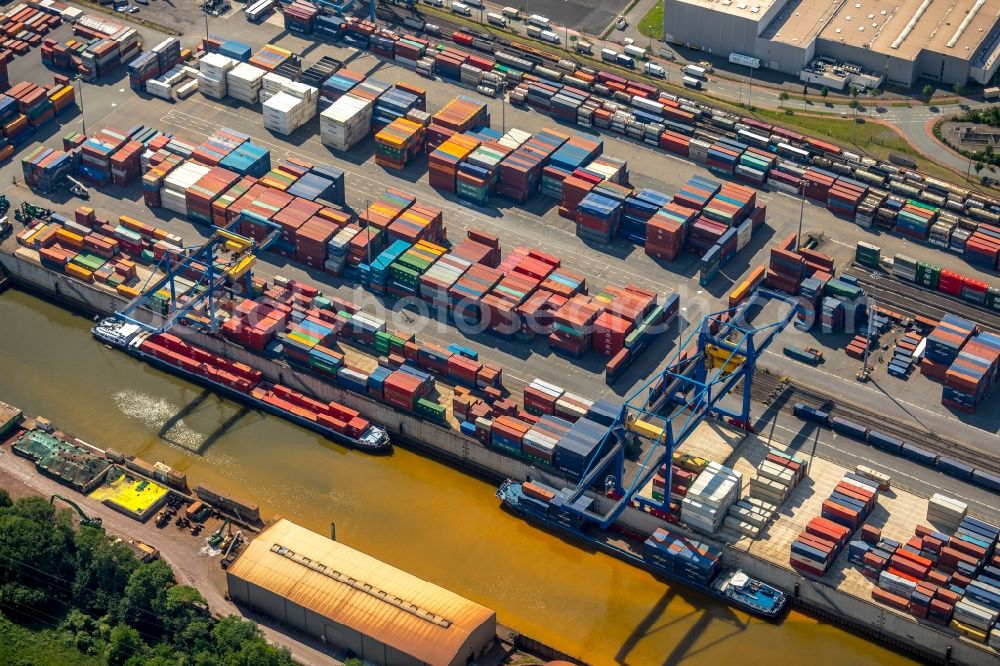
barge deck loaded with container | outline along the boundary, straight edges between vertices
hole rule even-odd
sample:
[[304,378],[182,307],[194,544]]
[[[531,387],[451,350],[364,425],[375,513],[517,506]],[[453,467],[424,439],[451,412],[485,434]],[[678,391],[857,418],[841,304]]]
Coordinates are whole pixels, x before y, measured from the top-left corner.
[[[771,620],[779,618],[788,606],[789,598],[785,592],[751,577],[741,570],[721,568],[722,552],[712,546],[684,537],[674,535],[664,528],[660,528],[644,541],[638,552],[628,540],[614,538],[606,532],[593,528],[588,530],[584,521],[573,514],[560,509],[560,492],[537,481],[519,482],[508,480],[497,490],[497,496],[504,506],[531,522],[583,542],[617,558],[647,570],[670,581],[688,586],[717,600],[756,616]],[[590,501],[585,495],[576,501]]]
[[248,366],[217,357],[170,334],[156,334],[116,317],[107,317],[93,327],[92,334],[100,341],[171,373],[179,375],[233,399],[289,420],[335,441],[369,453],[389,453],[392,446],[387,430],[363,418],[357,411],[334,402],[321,402],[281,385],[273,385],[262,381],[262,373]]

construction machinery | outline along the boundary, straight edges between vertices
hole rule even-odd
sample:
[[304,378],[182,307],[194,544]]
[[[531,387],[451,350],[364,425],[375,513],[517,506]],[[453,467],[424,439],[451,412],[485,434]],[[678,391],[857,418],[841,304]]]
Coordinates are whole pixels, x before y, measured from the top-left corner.
[[218,549],[223,542],[232,536],[231,520],[227,518],[224,522],[207,540],[210,547]]
[[54,506],[55,500],[60,500],[68,505],[76,511],[80,518],[80,525],[90,527],[97,529],[102,529],[102,518],[96,516],[94,517],[87,516],[81,508],[76,503],[69,499],[57,494],[53,494],[50,498],[50,505]]
[[29,223],[33,220],[46,220],[50,219],[54,212],[50,209],[34,205],[28,202],[22,202],[21,206],[15,212],[15,219],[22,224],[25,225]]
[[71,176],[67,175],[66,180],[71,194],[85,200],[89,200],[90,196],[89,189],[80,182]]

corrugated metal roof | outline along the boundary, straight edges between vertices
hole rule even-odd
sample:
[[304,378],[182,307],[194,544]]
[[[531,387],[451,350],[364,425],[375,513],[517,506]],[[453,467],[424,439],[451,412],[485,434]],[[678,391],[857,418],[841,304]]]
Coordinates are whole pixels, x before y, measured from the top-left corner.
[[449,591],[284,519],[279,519],[250,542],[226,573],[274,593],[342,625],[347,626],[429,664],[449,663],[474,631],[486,623],[495,623],[495,612]]

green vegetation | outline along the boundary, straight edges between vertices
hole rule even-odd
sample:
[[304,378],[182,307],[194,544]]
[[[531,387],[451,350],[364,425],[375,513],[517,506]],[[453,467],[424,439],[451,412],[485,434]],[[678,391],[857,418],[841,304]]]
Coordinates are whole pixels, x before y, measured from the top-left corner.
[[929,84],[927,84],[923,87],[922,92],[923,96],[930,100],[933,95],[934,91],[933,87]]
[[955,173],[925,158],[907,143],[903,137],[890,127],[876,123],[864,122],[863,118],[859,117],[856,128],[852,128],[853,118],[844,119],[830,115],[819,116],[798,114],[792,118],[778,110],[757,109],[754,114],[761,119],[781,124],[820,137],[825,137],[844,146],[852,146],[852,130],[854,134],[854,145],[867,154],[887,161],[890,152],[902,153],[914,158],[920,170],[930,175],[954,181]]
[[89,655],[76,648],[71,636],[66,632],[55,629],[30,629],[14,624],[0,613],[0,663],[16,666],[64,666],[69,663],[78,666],[101,666],[106,662],[98,656]]
[[960,119],[959,121],[986,125],[990,127],[1000,127],[1000,105],[995,105],[981,109],[967,111]]
[[69,509],[57,511],[42,497],[25,497],[12,502],[6,491],[0,488],[0,663],[18,666],[100,666],[168,666],[172,665],[225,666],[292,666],[290,652],[268,645],[254,623],[232,616],[218,620],[210,616],[203,598],[196,589],[177,584],[170,566],[163,562],[141,563],[126,544],[109,538],[103,531],[89,527],[74,528]]
[[638,31],[645,36],[655,39],[662,39],[663,31],[663,23],[664,5],[663,0],[658,0],[646,15],[642,17],[637,26]]

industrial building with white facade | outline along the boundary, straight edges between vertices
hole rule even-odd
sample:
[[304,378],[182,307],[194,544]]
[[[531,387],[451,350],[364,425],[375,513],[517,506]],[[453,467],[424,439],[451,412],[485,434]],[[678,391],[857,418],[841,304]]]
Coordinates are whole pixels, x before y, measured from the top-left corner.
[[434,665],[461,666],[481,657],[496,637],[496,612],[284,519],[278,519],[252,540],[227,571],[228,595],[236,602],[336,646],[349,650],[369,663],[395,666]]
[[1000,0],[664,0],[664,33],[667,41],[698,48],[724,58],[734,53],[758,58],[762,67],[796,75],[816,61],[838,62],[884,78],[893,84],[911,87],[921,78],[947,84],[974,82],[986,84],[992,80],[1000,63]]

